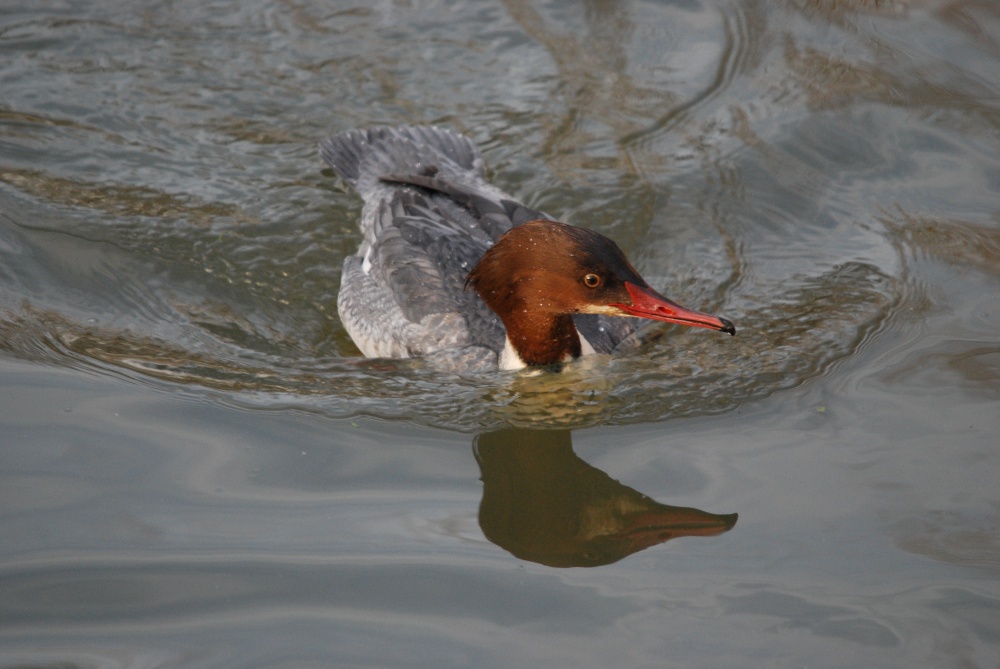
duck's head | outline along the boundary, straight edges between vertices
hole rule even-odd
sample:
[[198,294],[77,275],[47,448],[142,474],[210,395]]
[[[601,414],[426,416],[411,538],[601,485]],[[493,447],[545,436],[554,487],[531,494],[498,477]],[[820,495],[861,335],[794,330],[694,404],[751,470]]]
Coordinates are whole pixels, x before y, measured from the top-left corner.
[[616,243],[598,232],[553,221],[537,220],[525,223],[508,231],[486,253],[470,274],[467,281],[504,323],[509,335],[528,329],[541,330],[541,324],[571,314],[600,314],[643,318],[705,328],[735,334],[734,324],[726,319],[688,309],[654,291],[632,266]]

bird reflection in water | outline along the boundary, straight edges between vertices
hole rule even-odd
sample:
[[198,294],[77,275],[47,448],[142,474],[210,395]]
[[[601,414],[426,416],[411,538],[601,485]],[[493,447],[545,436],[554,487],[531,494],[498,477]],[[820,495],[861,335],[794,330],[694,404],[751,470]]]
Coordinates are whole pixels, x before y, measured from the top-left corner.
[[553,567],[589,567],[610,564],[634,553],[681,536],[716,536],[729,530],[737,523],[737,514],[714,514],[692,508],[664,505],[621,483],[581,459],[573,452],[570,430],[505,429],[480,435],[475,441],[474,452],[480,467],[484,489],[479,515],[481,529],[489,540],[519,558]]

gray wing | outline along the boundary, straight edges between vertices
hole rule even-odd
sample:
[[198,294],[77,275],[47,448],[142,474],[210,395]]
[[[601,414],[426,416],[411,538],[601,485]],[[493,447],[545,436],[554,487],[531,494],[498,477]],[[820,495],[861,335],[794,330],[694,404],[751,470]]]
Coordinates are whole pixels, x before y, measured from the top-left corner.
[[504,345],[504,330],[499,320],[473,291],[465,288],[465,278],[492,243],[492,239],[465,209],[408,188],[400,188],[377,206],[366,237],[369,241],[362,249],[364,256],[350,256],[345,261],[338,307],[345,327],[365,354],[371,357],[411,357],[457,347],[485,347],[495,355]]
[[500,321],[473,290],[465,288],[466,277],[492,243],[492,238],[466,210],[454,206],[450,200],[406,189],[396,192],[388,208],[392,215],[384,217],[371,253],[371,272],[390,289],[407,318],[413,322],[422,322],[432,315],[451,313],[461,316],[464,322],[469,344],[486,346],[498,352],[504,347],[504,332]]
[[483,188],[476,184],[453,182],[439,176],[436,166],[428,166],[420,173],[392,173],[380,177],[383,182],[408,184],[419,186],[432,192],[448,196],[454,203],[465,207],[476,220],[479,227],[494,241],[501,235],[512,227],[534,220],[556,220],[542,212],[526,207],[495,188],[484,183],[489,188]]

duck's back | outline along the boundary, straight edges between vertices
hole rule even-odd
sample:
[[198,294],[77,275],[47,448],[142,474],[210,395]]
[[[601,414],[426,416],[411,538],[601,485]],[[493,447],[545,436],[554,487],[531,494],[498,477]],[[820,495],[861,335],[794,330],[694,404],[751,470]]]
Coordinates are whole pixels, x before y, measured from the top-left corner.
[[[505,334],[501,322],[472,289],[466,290],[465,279],[494,241],[513,226],[532,220],[551,218],[520,204],[485,180],[482,156],[470,139],[443,129],[428,127],[383,127],[346,131],[319,143],[322,157],[365,201],[360,223],[363,241],[356,255],[345,258],[338,304],[341,321],[359,348],[368,357],[394,357],[433,356],[448,366],[459,368],[496,367],[497,356],[504,346]],[[578,328],[598,352],[609,352],[634,329],[628,318],[576,317]]]

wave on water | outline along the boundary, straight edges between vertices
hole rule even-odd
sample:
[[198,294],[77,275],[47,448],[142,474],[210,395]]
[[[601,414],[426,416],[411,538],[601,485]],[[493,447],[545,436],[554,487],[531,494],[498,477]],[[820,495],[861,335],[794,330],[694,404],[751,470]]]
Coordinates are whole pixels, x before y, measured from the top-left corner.
[[[259,231],[258,241],[198,227],[174,228],[174,235],[124,234],[113,244],[63,232],[24,227],[5,217],[7,268],[23,278],[0,291],[0,352],[17,358],[111,374],[244,407],[309,411],[338,418],[362,415],[404,420],[469,432],[506,426],[581,427],[602,424],[631,423],[717,413],[813,379],[858,348],[887,316],[901,294],[899,282],[872,265],[850,262],[814,275],[792,276],[777,293],[749,296],[747,281],[733,281],[717,310],[738,323],[736,338],[698,330],[654,325],[646,344],[634,354],[615,357],[597,356],[566,366],[561,373],[445,374],[420,360],[388,360],[359,358],[333,314],[319,306],[334,300],[335,288],[322,280],[280,283],[282,273],[336,280],[325,254],[304,252],[302,239],[275,238],[274,231]],[[138,238],[145,253],[136,254],[125,240]]]

